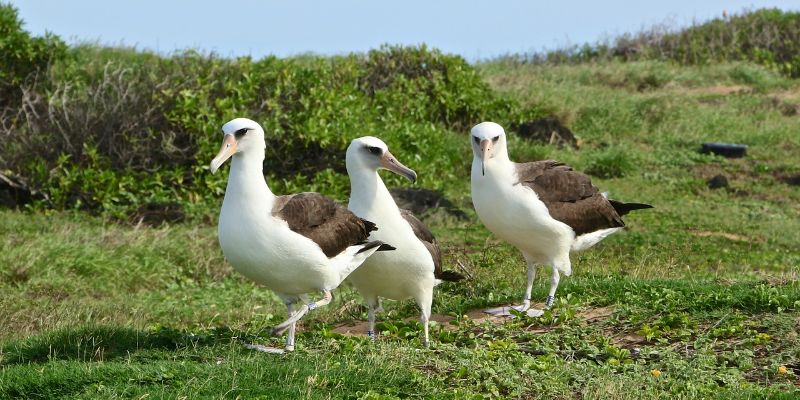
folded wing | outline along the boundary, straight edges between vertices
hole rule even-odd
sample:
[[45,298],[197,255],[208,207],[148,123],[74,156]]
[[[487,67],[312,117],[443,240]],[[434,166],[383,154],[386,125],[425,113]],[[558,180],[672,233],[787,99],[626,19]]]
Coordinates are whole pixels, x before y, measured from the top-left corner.
[[287,222],[291,230],[304,236],[315,242],[323,251],[327,257],[334,257],[350,246],[365,243],[369,237],[369,233],[377,229],[374,223],[358,217],[345,207],[318,193],[309,192],[277,197],[271,214]]
[[532,189],[546,206],[552,218],[568,225],[579,235],[607,228],[623,227],[624,223],[612,204],[591,182],[591,178],[585,174],[575,171],[571,167],[554,160],[542,161],[516,164],[518,183]]

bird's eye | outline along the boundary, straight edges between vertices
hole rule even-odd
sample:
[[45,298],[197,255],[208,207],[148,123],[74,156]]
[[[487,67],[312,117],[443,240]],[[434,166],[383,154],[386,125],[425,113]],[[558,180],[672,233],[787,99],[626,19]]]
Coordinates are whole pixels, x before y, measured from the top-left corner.
[[372,154],[377,156],[382,154],[382,149],[378,147],[372,146],[366,146],[367,150]]
[[499,141],[500,136],[499,135],[497,136],[492,139],[493,143],[497,143],[498,139]]
[[476,144],[479,144],[480,143],[480,139],[478,137],[474,136],[473,135],[473,139]]
[[238,138],[243,136],[246,134],[248,130],[251,130],[248,128],[242,128],[234,132],[235,136]]

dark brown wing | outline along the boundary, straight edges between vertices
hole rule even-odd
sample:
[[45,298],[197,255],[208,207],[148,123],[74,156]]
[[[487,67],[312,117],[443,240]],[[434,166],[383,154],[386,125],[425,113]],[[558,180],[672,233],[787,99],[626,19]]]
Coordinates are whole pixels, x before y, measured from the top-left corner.
[[307,192],[297,194],[277,197],[271,214],[286,221],[291,230],[308,238],[318,244],[326,256],[330,258],[340,253],[348,247],[366,242],[370,232],[377,229],[374,223],[360,218],[344,207],[318,193]]
[[401,216],[409,223],[415,235],[424,245],[430,254],[435,266],[434,274],[435,278],[442,280],[454,282],[464,279],[463,275],[450,271],[444,271],[442,270],[440,249],[436,240],[429,228],[422,222],[409,210],[400,209]]
[[612,205],[592,183],[590,177],[574,170],[565,164],[551,160],[516,164],[516,168],[519,183],[534,190],[542,202],[546,205],[551,217],[568,225],[579,235],[607,228],[621,227],[625,225],[620,216]]

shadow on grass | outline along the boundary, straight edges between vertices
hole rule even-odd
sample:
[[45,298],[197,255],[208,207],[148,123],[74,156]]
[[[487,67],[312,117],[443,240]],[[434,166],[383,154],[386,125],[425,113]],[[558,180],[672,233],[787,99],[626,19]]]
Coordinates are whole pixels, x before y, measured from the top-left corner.
[[145,331],[121,327],[98,326],[73,329],[64,329],[25,339],[5,343],[2,347],[2,358],[0,358],[0,366],[7,365],[48,362],[52,360],[105,361],[125,357],[137,351],[159,349],[172,351],[190,347],[209,346],[223,341],[227,343],[237,335],[230,328],[220,327],[197,334],[166,327],[158,327]]
[[[419,390],[416,375],[405,364],[387,362],[387,357],[365,357],[370,351],[359,350],[356,354],[351,346],[342,352],[300,352],[282,355],[272,355],[246,350],[239,352],[240,345],[228,345],[242,338],[243,332],[235,332],[226,327],[213,329],[199,334],[162,327],[147,331],[99,326],[53,332],[23,340],[3,344],[4,360],[0,367],[0,399],[90,398],[95,399],[118,398],[311,398],[318,399],[341,398],[362,398],[371,388],[382,392],[387,389],[408,398]],[[261,338],[247,334],[247,340]]]

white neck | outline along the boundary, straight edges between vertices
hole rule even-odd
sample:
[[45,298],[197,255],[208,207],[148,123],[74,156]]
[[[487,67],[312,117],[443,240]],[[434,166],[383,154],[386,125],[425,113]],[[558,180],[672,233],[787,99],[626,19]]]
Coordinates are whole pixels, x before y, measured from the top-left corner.
[[368,217],[372,215],[394,213],[399,214],[399,210],[384,183],[376,171],[372,169],[362,168],[347,168],[351,183],[351,192],[350,201],[348,207],[362,217]]
[[473,157],[472,170],[472,178],[474,183],[487,182],[492,182],[498,184],[513,184],[516,176],[514,163],[508,157],[506,151],[496,153],[498,154],[482,163],[478,156]]
[[251,208],[272,207],[275,197],[267,185],[263,175],[263,162],[265,154],[263,149],[251,149],[246,153],[237,153],[232,157],[230,170],[223,207],[227,204],[234,204],[238,207]]

